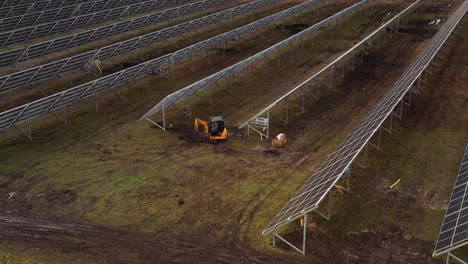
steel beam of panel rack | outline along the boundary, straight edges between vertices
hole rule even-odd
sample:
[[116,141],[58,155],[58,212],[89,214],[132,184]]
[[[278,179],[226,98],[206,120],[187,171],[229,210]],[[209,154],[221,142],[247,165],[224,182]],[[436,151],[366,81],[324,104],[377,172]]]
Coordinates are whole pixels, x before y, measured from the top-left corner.
[[[163,21],[180,17],[191,14],[213,7],[220,5],[228,1],[214,0],[203,0],[201,1],[157,12],[132,19],[89,30],[71,35],[31,45],[24,48],[20,48],[0,53],[0,66],[13,65],[17,63],[44,56],[52,53],[61,51],[120,34],[144,27],[157,24]],[[6,58],[13,58],[15,59],[9,60]]]
[[[89,14],[70,18],[43,24],[31,27],[22,28],[11,31],[0,33],[0,47],[4,47],[12,44],[19,43],[33,39],[71,31],[77,29],[97,24],[103,22],[117,19],[160,8],[163,6],[170,6],[186,4],[191,2],[194,0],[150,0],[126,6],[111,9]],[[168,14],[169,10],[163,10]],[[178,14],[172,14],[173,16]]]
[[[96,59],[101,61],[109,59],[113,56],[129,52],[136,49],[145,47],[151,44],[171,38],[207,26],[211,24],[253,11],[257,9],[280,0],[259,0],[235,7],[184,23],[180,24],[128,40],[110,45],[97,50],[93,50],[85,53],[73,56],[60,60],[0,77],[0,93],[9,92],[21,88],[27,88],[27,86],[39,81],[43,81],[49,79],[66,72],[84,67]],[[238,0],[224,0],[216,2],[218,4],[227,4]],[[12,59],[7,57],[4,59]]]
[[303,92],[303,89],[312,83],[319,83],[322,75],[333,74],[333,71],[338,71],[338,64],[352,55],[354,60],[354,58],[356,51],[360,51],[363,56],[364,49],[370,48],[371,38],[375,37],[381,32],[388,29],[394,23],[396,29],[391,29],[391,31],[397,31],[398,26],[403,16],[411,10],[414,6],[421,1],[417,0],[402,11],[386,22],[374,31],[330,63],[322,68],[316,73],[300,84],[276,100],[271,104],[249,119],[238,128],[242,129],[247,127],[250,133],[250,129],[251,129],[260,133],[267,138],[269,138],[269,132],[264,133],[258,130],[258,120],[261,120],[264,127],[271,127],[263,121],[270,121],[268,117],[265,120],[265,116],[270,116],[269,112],[275,107],[279,105],[298,92]]
[[[333,187],[337,182],[350,167],[357,157],[367,146],[374,135],[379,135],[379,140],[383,123],[388,119],[396,115],[395,111],[399,107],[406,103],[404,97],[414,92],[413,87],[418,84],[421,76],[444,45],[449,37],[459,28],[468,8],[468,1],[465,0],[459,8],[441,28],[402,75],[395,83],[393,87],[388,91],[359,123],[331,155],[314,173],[280,212],[274,218],[267,226],[262,233],[263,236],[272,234],[273,238],[278,237],[277,230],[283,226],[314,211],[317,212],[319,205],[330,192]],[[380,149],[380,143],[376,148]]]
[[12,30],[24,27],[28,27],[71,17],[79,16],[95,12],[107,10],[132,4],[133,0],[100,0],[98,1],[94,1],[82,3],[74,5],[68,5],[52,9],[48,9],[43,11],[30,13],[18,16],[6,17],[0,20],[0,30],[3,31]]
[[309,0],[309,1],[262,19],[207,40],[167,55],[134,66],[76,87],[66,90],[44,98],[12,109],[4,112],[0,114],[0,131],[14,127],[19,124],[24,123],[28,124],[31,119],[38,117],[93,96],[98,93],[107,91],[125,82],[128,82],[139,77],[142,77],[154,72],[158,73],[165,69],[171,69],[176,58],[180,61],[197,55],[202,51],[218,46],[225,41],[244,34],[250,33],[254,30],[274,23],[292,15],[302,12],[306,9],[314,6],[324,0]]
[[[434,251],[433,256],[439,256],[443,254],[447,254],[447,263],[449,263],[450,256],[458,260],[451,252],[468,244],[468,146],[467,144],[463,157],[458,174],[442,225]],[[462,260],[459,260],[462,263],[467,263]]]
[[[294,35],[256,54],[229,67],[175,92],[167,96],[146,113],[141,119],[145,119],[149,122],[156,123],[149,118],[149,117],[174,105],[174,104],[191,96],[202,90],[215,85],[219,82],[238,73],[242,70],[250,68],[252,64],[264,59],[269,55],[280,50],[285,47],[292,45],[295,42],[330,25],[335,22],[339,21],[341,18],[362,7],[369,3],[369,0],[364,0],[349,7]],[[177,57],[173,60],[178,61]]]

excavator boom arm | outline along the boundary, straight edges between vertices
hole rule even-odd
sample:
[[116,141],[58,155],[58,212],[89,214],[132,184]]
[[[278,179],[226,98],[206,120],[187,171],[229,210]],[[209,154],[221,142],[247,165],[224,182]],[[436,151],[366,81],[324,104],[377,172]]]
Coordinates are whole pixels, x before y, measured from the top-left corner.
[[199,126],[202,125],[204,129],[204,132],[206,136],[209,136],[209,126],[207,122],[198,118],[195,118],[194,125],[194,127],[195,131],[199,131]]

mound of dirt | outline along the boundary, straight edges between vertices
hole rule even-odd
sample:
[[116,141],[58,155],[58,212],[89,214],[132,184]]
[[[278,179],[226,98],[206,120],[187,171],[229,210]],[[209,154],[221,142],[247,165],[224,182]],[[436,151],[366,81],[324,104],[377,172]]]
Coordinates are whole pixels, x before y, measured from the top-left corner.
[[191,129],[189,129],[182,132],[184,133],[180,136],[179,137],[180,139],[188,142],[192,142],[199,143],[204,142],[208,143],[211,141],[203,135],[203,133],[198,132]]
[[231,127],[226,129],[228,129],[228,138],[240,139],[244,138],[244,131],[240,129],[237,127]]
[[34,198],[39,197],[39,195],[25,192],[17,191],[11,191],[0,196],[0,214],[5,214],[14,213],[18,215],[22,215],[33,208],[31,203]]
[[77,196],[75,192],[71,190],[53,190],[55,191],[51,191],[46,197],[46,200],[51,203],[56,204],[63,205],[68,204],[72,202],[76,199]]

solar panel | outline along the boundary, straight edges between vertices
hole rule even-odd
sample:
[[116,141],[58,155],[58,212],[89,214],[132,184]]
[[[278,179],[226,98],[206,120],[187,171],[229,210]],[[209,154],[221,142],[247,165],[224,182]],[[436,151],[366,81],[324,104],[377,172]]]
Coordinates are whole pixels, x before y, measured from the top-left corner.
[[464,16],[468,8],[468,1],[465,1],[460,7],[442,27],[426,46],[389,91],[384,95],[365,117],[358,124],[346,138],[330,156],[296,193],[292,199],[283,208],[266,227],[262,233],[264,236],[272,233],[277,229],[300,217],[318,208],[319,205],[326,195],[351,165],[354,160],[369,142],[373,135],[376,134],[383,123],[393,112],[398,105],[416,82],[457,26]]
[[468,146],[467,144],[465,151],[460,167],[453,191],[452,193],[444,219],[434,251],[435,255],[439,255],[443,253],[457,248],[464,244],[468,243]]

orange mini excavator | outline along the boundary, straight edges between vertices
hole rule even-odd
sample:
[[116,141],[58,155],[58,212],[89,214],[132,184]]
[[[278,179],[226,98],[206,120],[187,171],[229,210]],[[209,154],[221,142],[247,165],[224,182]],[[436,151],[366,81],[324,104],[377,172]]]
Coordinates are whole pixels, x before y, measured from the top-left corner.
[[[214,116],[216,117],[210,117],[210,121],[209,123],[205,121],[198,118],[195,118],[194,124],[194,128],[196,132],[203,132],[206,138],[208,138],[215,141],[226,140],[228,136],[228,132],[224,125],[224,121],[223,117],[219,116]],[[199,126],[203,126],[203,130],[201,131]]]

